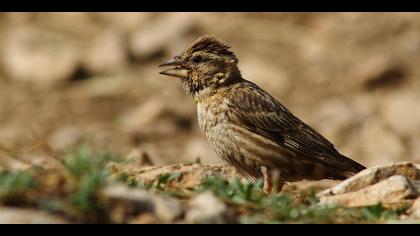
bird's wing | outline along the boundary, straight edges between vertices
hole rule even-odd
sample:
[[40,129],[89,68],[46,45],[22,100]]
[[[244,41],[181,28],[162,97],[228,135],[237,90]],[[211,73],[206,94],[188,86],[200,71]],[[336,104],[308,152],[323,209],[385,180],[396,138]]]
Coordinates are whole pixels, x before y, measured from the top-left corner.
[[246,128],[250,131],[265,137],[286,149],[291,151],[296,157],[303,158],[311,158],[326,164],[330,164],[345,171],[357,172],[365,168],[358,163],[342,155],[337,151],[332,143],[296,117],[274,98],[254,84],[246,81],[245,85],[238,86],[229,98],[229,104],[230,111],[228,115],[231,121]]

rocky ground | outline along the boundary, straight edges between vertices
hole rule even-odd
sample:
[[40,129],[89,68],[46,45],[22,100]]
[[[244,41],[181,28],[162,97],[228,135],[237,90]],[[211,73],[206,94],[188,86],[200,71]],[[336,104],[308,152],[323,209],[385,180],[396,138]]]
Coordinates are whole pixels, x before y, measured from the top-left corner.
[[[0,13],[0,166],[0,222],[101,222],[124,223],[201,222],[224,223],[317,222],[391,222],[418,218],[418,175],[414,166],[403,162],[420,163],[420,105],[420,83],[418,79],[420,58],[420,14],[415,13],[26,13]],[[260,85],[287,106],[290,110],[333,142],[342,153],[369,167],[378,166],[342,183],[324,181],[290,184],[281,195],[263,196],[259,184],[236,179],[234,171],[224,167],[198,128],[193,101],[180,89],[178,81],[158,75],[157,64],[177,53],[198,36],[209,32],[231,44],[239,59],[239,65],[244,77]],[[80,153],[80,145],[89,146],[93,153],[115,153],[110,155]],[[91,163],[89,157],[106,160]],[[121,160],[110,160],[117,155]]]
[[93,154],[87,146],[61,157],[52,157],[50,162],[56,162],[57,168],[32,167],[22,171],[3,171],[0,175],[0,223],[192,223],[420,223],[419,207],[420,193],[420,166],[407,162],[391,164],[369,168],[342,182],[329,180],[317,181],[305,181],[287,184],[280,193],[264,194],[262,188],[262,181],[252,182],[239,178],[235,170],[224,165],[208,165],[195,162],[183,162],[171,165],[153,166],[145,155],[140,155],[123,158],[107,152]]

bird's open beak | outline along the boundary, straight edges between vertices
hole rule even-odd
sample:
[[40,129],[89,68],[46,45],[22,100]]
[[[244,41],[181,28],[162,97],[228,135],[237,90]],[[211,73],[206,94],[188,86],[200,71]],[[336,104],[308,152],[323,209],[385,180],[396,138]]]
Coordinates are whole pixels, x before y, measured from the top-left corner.
[[175,66],[173,68],[162,71],[159,73],[161,74],[174,77],[181,78],[188,78],[188,69],[182,67],[182,61],[180,57],[179,56],[175,56],[175,57],[167,61],[166,61],[159,65],[159,67],[171,66]]

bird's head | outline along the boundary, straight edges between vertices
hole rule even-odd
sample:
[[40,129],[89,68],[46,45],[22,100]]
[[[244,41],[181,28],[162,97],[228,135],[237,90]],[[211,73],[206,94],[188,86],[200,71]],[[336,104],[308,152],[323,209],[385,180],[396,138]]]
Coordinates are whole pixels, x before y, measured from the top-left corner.
[[240,73],[237,65],[238,61],[233,52],[229,50],[230,46],[210,35],[206,35],[198,39],[185,49],[182,53],[159,65],[161,67],[171,66],[172,68],[159,72],[160,74],[180,78],[182,83],[182,85],[186,92],[194,96],[206,89],[214,90],[228,84],[233,80],[240,77]]

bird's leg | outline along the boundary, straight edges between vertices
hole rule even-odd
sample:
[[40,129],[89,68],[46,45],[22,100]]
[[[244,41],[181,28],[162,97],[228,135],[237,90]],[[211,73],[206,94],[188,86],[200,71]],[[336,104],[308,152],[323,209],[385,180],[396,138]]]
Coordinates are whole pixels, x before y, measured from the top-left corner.
[[263,166],[261,168],[261,172],[263,176],[264,183],[263,188],[263,190],[265,194],[269,194],[273,192],[275,193],[279,193],[281,191],[284,184],[281,180],[280,182],[280,174],[278,170],[274,170],[272,174],[269,169],[267,167]]
[[264,180],[263,189],[264,193],[267,194],[271,193],[273,185],[272,184],[272,180],[270,172],[267,167],[263,166],[261,168],[261,172],[263,176],[263,182]]

